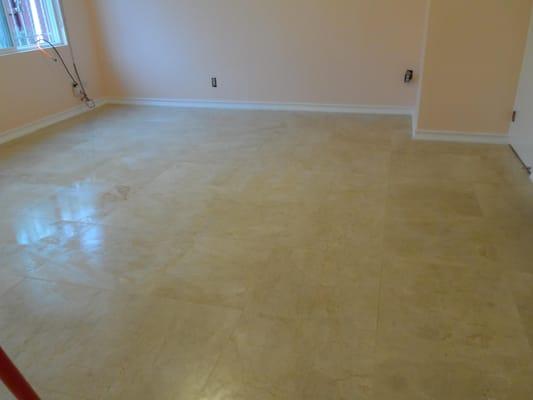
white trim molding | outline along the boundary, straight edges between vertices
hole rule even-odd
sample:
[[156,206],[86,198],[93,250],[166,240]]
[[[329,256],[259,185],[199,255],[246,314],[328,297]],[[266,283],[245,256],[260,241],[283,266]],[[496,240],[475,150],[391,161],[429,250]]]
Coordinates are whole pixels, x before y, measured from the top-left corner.
[[181,108],[203,108],[237,110],[259,110],[282,111],[320,112],[335,113],[374,114],[387,115],[403,115],[412,116],[414,110],[410,107],[394,106],[377,106],[334,104],[302,103],[247,102],[241,102],[214,100],[167,99],[147,98],[109,98],[106,103],[113,104],[144,106],[176,107]]
[[[0,133],[0,144],[6,143],[30,134],[38,130],[87,112],[92,111],[86,105],[82,104],[55,114],[44,117],[38,120],[24,125],[20,127],[14,128]],[[105,100],[99,100],[95,102],[97,108],[107,103]]]
[[462,132],[452,131],[421,130],[415,130],[413,133],[413,139],[418,140],[453,142],[472,143],[495,144],[509,144],[510,142],[509,134],[483,133]]
[[[147,98],[104,98],[95,102],[97,107],[107,104],[116,104],[144,106],[215,109],[238,110],[263,110],[278,111],[340,113],[386,115],[403,115],[412,117],[414,111],[412,107],[392,106],[377,106],[334,104],[302,103],[280,103],[258,102],[241,102],[210,100],[165,99]],[[30,134],[38,130],[89,111],[91,110],[82,104],[66,110],[40,119],[22,126],[0,133],[0,145]]]

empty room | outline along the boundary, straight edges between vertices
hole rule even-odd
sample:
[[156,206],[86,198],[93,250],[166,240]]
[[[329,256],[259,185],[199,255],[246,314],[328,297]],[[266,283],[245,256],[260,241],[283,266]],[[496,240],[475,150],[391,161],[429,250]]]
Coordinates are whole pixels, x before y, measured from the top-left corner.
[[533,0],[0,0],[0,400],[533,400],[533,149]]

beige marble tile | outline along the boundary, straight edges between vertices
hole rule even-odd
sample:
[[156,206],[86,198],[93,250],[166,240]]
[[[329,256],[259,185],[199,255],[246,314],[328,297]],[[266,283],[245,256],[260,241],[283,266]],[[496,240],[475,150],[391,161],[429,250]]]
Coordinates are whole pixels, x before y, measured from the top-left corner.
[[0,201],[2,205],[2,218],[12,218],[28,212],[32,207],[37,205],[44,200],[55,194],[60,187],[45,183],[28,183],[13,177],[9,177],[0,181]]
[[37,252],[31,249],[21,248],[9,250],[4,249],[0,252],[1,256],[0,266],[5,273],[18,276],[25,276],[31,273],[37,269],[44,263],[46,262],[46,259]]
[[405,183],[396,183],[390,185],[387,207],[388,216],[392,218],[406,218],[413,220],[447,219],[451,217],[482,217],[482,212],[476,194],[471,185],[467,184],[437,183],[430,181],[426,182],[422,181],[421,182]]
[[340,176],[333,169],[323,170],[310,170],[302,167],[293,162],[284,159],[278,162],[276,161],[267,160],[257,167],[255,173],[248,178],[242,191],[241,196],[243,198],[256,203],[261,202],[282,203],[286,204],[291,203],[301,204],[316,203],[330,190],[335,179],[346,182],[347,172]]
[[356,315],[352,318],[332,319],[303,319],[302,324],[302,344],[305,357],[309,361],[313,372],[310,380],[321,377],[326,381],[333,383],[338,391],[350,390],[350,396],[367,396],[371,390],[375,358],[376,340],[374,327],[365,326],[364,322]]
[[506,146],[491,144],[480,144],[452,142],[427,141],[419,140],[412,140],[410,135],[403,135],[401,133],[394,136],[392,140],[393,147],[393,151],[403,153],[409,153],[417,155],[432,154],[432,155],[445,154],[473,156],[494,156],[511,155],[510,149]]
[[331,115],[330,120],[333,127],[331,139],[347,145],[362,144],[360,143],[380,145],[386,148],[391,148],[395,142],[400,141],[410,142],[409,138],[409,133],[411,129],[411,124],[408,118],[401,116],[358,115]]
[[318,144],[301,155],[296,154],[295,157],[299,165],[305,168],[312,169],[322,169],[333,168],[348,171],[355,176],[359,176],[373,182],[386,179],[389,170],[391,155],[389,150],[376,145],[360,144],[356,146],[347,146],[343,143],[328,142]]
[[50,197],[35,204],[25,210],[25,214],[31,217],[56,221],[81,222],[95,222],[99,221],[111,212],[120,204],[127,201],[132,196],[132,188],[125,185],[113,185],[92,179],[85,179],[59,189]]
[[8,214],[0,216],[0,245],[4,247],[11,246],[22,246],[29,245],[49,236],[55,231],[56,224],[54,220],[37,218],[30,215],[19,214],[11,216]]
[[490,228],[488,231],[495,245],[499,258],[504,262],[501,264],[510,269],[527,273],[533,273],[533,265],[532,261],[533,253],[533,246],[531,245],[533,238],[533,230],[528,216],[519,216],[514,218],[487,218],[487,223]]
[[[435,399],[524,400],[532,397],[531,279],[533,254],[533,186],[507,146],[411,141],[411,119],[397,116],[106,106],[0,147],[0,340],[45,399],[183,399],[336,400]],[[0,399],[9,396],[0,388]]]
[[483,212],[484,216],[491,218],[518,220],[522,222],[533,221],[533,190],[533,186],[528,183],[525,185],[514,185],[510,187],[505,185],[500,184],[496,185],[492,184],[476,184],[474,188],[476,195]]
[[175,235],[163,235],[159,232],[150,230],[140,231],[114,226],[89,224],[80,225],[68,238],[62,233],[58,236],[54,236],[39,244],[38,254],[43,254],[46,259],[39,267],[27,274],[32,277],[57,282],[62,282],[108,289],[118,288],[136,293],[143,292],[145,287],[145,281],[149,280],[151,276],[159,274],[166,265],[179,257],[189,245],[189,238]]
[[42,251],[44,244],[48,247],[52,246],[54,239],[56,242],[70,238],[75,230],[75,228],[69,224],[57,223],[51,220],[36,218],[29,215],[19,215],[12,218],[4,219],[0,219],[0,265],[4,271],[23,276],[35,270],[46,260],[44,251]]
[[[39,395],[41,399],[46,400],[88,400],[90,399],[79,394],[74,395],[68,395],[60,392],[48,390],[39,386],[34,387],[35,392]],[[13,396],[8,392],[6,388],[0,385],[0,399],[5,400],[15,400]]]
[[2,265],[0,272],[0,296],[5,292],[14,287],[21,282],[24,278],[23,276],[15,274],[6,268]]
[[263,247],[262,243],[238,241],[226,236],[218,236],[202,234],[198,234],[192,241],[189,247],[184,251],[182,256],[168,263],[164,269],[145,281],[145,288],[153,295],[185,300],[193,303],[218,305],[241,309],[245,308],[255,282],[268,274],[267,263],[271,249]]
[[522,324],[529,340],[530,346],[533,346],[533,306],[532,308],[533,300],[533,274],[517,272],[515,273],[511,273],[509,277],[510,286],[521,318]]
[[[111,159],[96,165],[95,168],[85,174],[92,179],[108,182],[110,185],[119,186],[126,186],[132,188],[132,191],[138,191],[154,179],[173,163],[169,160],[157,161],[157,151],[150,156],[143,156],[133,153],[121,153],[117,154]],[[138,145],[142,147],[143,143]]]
[[311,398],[315,399],[328,398],[370,398],[372,370],[372,358],[374,350],[373,331],[367,331],[358,325],[357,321],[327,320],[299,320],[262,317],[246,313],[223,352],[204,389],[202,398],[244,398],[251,395],[267,399]]
[[229,162],[226,164],[218,164],[204,163],[196,161],[197,162],[179,162],[167,169],[147,185],[142,194],[163,198],[176,199],[191,193],[201,193],[212,187],[217,179],[226,174],[234,172],[237,168]]
[[[489,157],[481,155],[469,155],[453,153],[441,153],[437,154],[425,153],[408,153],[394,152],[391,159],[391,181],[400,183],[421,180],[441,182],[445,181],[469,183],[504,183],[518,179],[523,183],[528,179],[519,170],[513,169],[509,170],[508,166],[509,160],[503,161],[498,157]],[[505,157],[512,157],[508,153]]]
[[491,226],[483,218],[469,217],[454,218],[426,220],[406,219],[395,219],[391,218],[386,221],[385,234],[385,253],[387,254],[424,260],[445,262],[455,264],[467,264],[490,261],[499,262],[499,255],[491,233]]
[[252,315],[246,315],[238,324],[231,338],[227,343],[203,391],[203,398],[241,398],[245,395],[256,394],[261,398],[297,398],[302,389],[302,383],[310,364],[305,358],[300,340],[301,334],[301,324],[297,321],[259,317]]
[[110,227],[119,227],[127,229],[141,231],[146,227],[152,232],[157,232],[163,236],[184,234],[190,235],[200,230],[206,223],[206,216],[205,212],[207,201],[209,195],[201,192],[184,192],[174,196],[170,195],[164,196],[147,192],[142,192],[130,199],[117,205],[112,212],[99,219],[89,218],[89,220]]
[[424,362],[414,361],[410,358],[396,359],[389,359],[378,364],[374,384],[374,394],[372,398],[377,400],[394,398],[400,400],[424,400],[428,399],[443,400],[483,399],[525,400],[530,398],[533,387],[531,380],[532,371],[530,362],[506,357],[490,357],[482,359],[458,360],[433,358]]
[[[28,280],[2,296],[0,308],[1,340],[19,366],[36,386],[54,391],[59,389],[67,395],[94,398],[145,398],[149,397],[165,399],[190,398],[202,388],[217,359],[222,347],[238,321],[240,313],[229,309],[197,305],[152,297],[131,296],[75,286],[69,286],[40,281]],[[35,362],[36,358],[46,360],[46,368]]]
[[376,326],[380,268],[381,264],[371,259],[353,259],[353,253],[346,249],[330,247],[326,249],[322,247],[323,251],[311,251],[294,249],[275,251],[266,266],[267,271],[259,276],[248,300],[247,309],[261,315],[273,318],[302,318],[313,319],[336,318],[358,318],[361,324],[370,330]]
[[455,359],[464,358],[468,360],[497,355],[518,358],[529,355],[531,351],[506,280],[496,266],[482,264],[473,264],[461,266],[439,263],[421,262],[394,258],[385,262],[381,291],[378,336],[378,355],[383,358],[392,356],[411,360],[449,357]]
[[88,398],[83,396],[81,396],[78,394],[74,396],[64,394],[59,392],[43,390],[43,391],[37,389],[38,391],[39,397],[40,395],[43,399],[50,400],[76,400],[74,399],[88,400]]
[[323,285],[308,283],[302,283],[295,277],[285,275],[264,282],[253,289],[247,308],[263,316],[285,318],[296,318],[300,317],[312,319],[321,318],[360,318],[361,324],[370,329],[375,326],[377,317],[377,297],[378,283],[376,279],[368,278],[353,282],[339,283],[335,285]]

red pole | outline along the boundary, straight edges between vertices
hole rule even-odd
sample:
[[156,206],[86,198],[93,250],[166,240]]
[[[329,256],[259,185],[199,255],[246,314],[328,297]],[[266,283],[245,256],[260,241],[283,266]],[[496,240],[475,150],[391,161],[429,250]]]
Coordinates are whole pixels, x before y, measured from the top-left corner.
[[39,396],[35,392],[29,383],[25,379],[23,376],[0,346],[0,379],[7,387],[15,397],[17,400],[40,400]]

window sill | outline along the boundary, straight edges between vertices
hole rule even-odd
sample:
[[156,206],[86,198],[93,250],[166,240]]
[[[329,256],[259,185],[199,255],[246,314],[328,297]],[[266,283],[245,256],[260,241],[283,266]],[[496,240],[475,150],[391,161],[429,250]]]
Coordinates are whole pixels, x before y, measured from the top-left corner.
[[[31,48],[18,50],[16,49],[8,49],[0,50],[0,57],[5,56],[20,54],[29,53],[33,52],[40,51],[38,48],[35,47]],[[54,46],[58,49],[68,47],[68,44],[59,44]],[[46,50],[51,48],[50,46],[46,45],[41,47]]]

